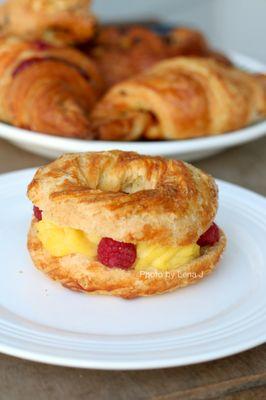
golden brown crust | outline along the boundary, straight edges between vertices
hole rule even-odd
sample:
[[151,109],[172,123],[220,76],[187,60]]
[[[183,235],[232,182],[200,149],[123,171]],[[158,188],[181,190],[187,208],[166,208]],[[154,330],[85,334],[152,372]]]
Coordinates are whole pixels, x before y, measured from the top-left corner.
[[[145,137],[149,139],[178,139],[219,134],[241,128],[265,117],[265,86],[257,76],[223,64],[210,59],[186,57],[179,57],[160,62],[150,69],[138,76],[114,86],[96,106],[92,114],[94,130],[102,140],[131,140],[140,137]],[[117,129],[116,124],[121,124],[121,119],[126,129]],[[149,114],[150,118],[143,119],[143,114]]]
[[190,28],[184,27],[179,27],[174,29],[167,35],[166,39],[168,43],[167,50],[167,58],[170,58],[180,56],[205,57],[211,58],[224,64],[225,65],[232,65],[232,63],[225,55],[210,48],[210,47],[206,39],[202,33],[196,30]]
[[204,36],[198,31],[191,29],[182,27],[174,29],[165,35],[160,35],[148,28],[141,25],[133,24],[123,24],[119,25],[98,26],[98,31],[93,43],[89,42],[83,46],[83,51],[95,60],[104,78],[106,90],[117,83],[136,75],[151,67],[160,61],[170,58],[180,56],[193,56],[210,57],[221,61],[228,65],[231,62],[223,55],[212,51]]
[[93,44],[84,45],[83,51],[94,59],[104,78],[106,90],[115,84],[137,74],[158,62],[167,57],[166,47],[161,37],[151,30],[141,26],[100,26],[98,33]]
[[102,294],[119,296],[127,299],[131,299],[140,296],[145,296],[163,293],[169,291],[195,283],[211,272],[218,262],[222,254],[226,244],[226,238],[220,229],[220,240],[212,247],[203,248],[201,256],[193,261],[167,273],[148,273],[135,271],[134,269],[125,271],[117,268],[110,269],[95,261],[91,261],[86,257],[79,254],[62,257],[52,257],[43,247],[36,234],[36,229],[35,225],[37,221],[33,219],[28,238],[28,248],[35,266],[66,287],[73,290],[95,294]]
[[45,43],[23,41],[15,38],[1,38],[0,43],[0,119],[11,124],[36,131],[65,136],[85,138],[90,136],[91,132],[89,120],[89,114],[101,92],[102,81],[95,64],[80,52],[71,48],[50,46]]
[[212,222],[217,210],[217,189],[214,179],[202,171],[182,161],[168,160],[158,157],[150,157],[131,152],[111,151],[109,152],[70,154],[62,156],[57,160],[38,170],[28,188],[28,196],[32,203],[41,209],[45,218],[61,226],[67,226],[84,231],[95,237],[111,237],[116,240],[135,243],[143,240],[168,245],[184,245],[196,242],[200,235],[208,229]]
[[91,14],[89,10],[91,1],[87,0],[7,0],[0,8],[0,28],[2,32],[7,35],[13,35],[32,40],[35,39],[44,39],[54,43],[68,43],[83,42],[91,38],[95,31],[95,19]]

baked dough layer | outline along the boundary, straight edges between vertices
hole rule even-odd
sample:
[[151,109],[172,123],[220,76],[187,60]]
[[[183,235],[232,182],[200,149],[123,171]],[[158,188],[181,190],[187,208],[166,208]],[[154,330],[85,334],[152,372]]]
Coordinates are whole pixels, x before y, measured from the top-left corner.
[[96,23],[95,18],[90,11],[90,0],[7,0],[0,7],[0,25],[2,33],[9,36],[13,35],[26,38],[30,40],[39,39],[44,39],[53,43],[66,44],[72,44],[76,42],[84,42],[91,38],[95,32]]
[[92,121],[96,135],[102,140],[134,140],[144,137],[151,140],[156,139],[183,139],[195,137],[215,135],[239,129],[264,118],[266,114],[265,89],[263,82],[264,78],[221,63],[211,59],[196,57],[178,57],[162,61],[139,75],[114,85],[98,103],[92,113]]
[[202,234],[209,228],[213,221],[217,210],[218,202],[218,191],[214,179],[202,171],[185,162],[141,155],[132,152],[108,151],[110,152],[70,154],[65,155],[44,167],[38,170],[28,188],[28,196],[33,204],[43,210],[43,218],[53,222],[60,226],[66,226],[83,231],[92,237],[110,237],[116,240],[135,244],[141,241],[148,241],[164,245],[181,246],[195,243]]
[[0,120],[19,127],[49,134],[70,137],[89,138],[91,133],[88,115],[100,95],[102,86],[102,79],[94,62],[77,50],[69,47],[56,47],[32,41],[27,41],[11,37],[1,37],[0,42]]
[[211,272],[218,262],[222,254],[226,244],[226,239],[224,233],[220,229],[220,239],[214,246],[202,248],[202,253],[200,257],[178,268],[178,269],[163,273],[149,272],[145,271],[139,272],[133,269],[125,271],[117,268],[109,268],[96,261],[91,261],[85,256],[77,254],[63,257],[53,257],[44,249],[42,244],[38,238],[36,228],[37,220],[33,218],[28,237],[28,248],[33,261],[36,267],[47,274],[53,279],[60,282],[64,286],[75,291],[85,292],[95,294],[101,294],[119,296],[126,299],[130,299],[141,296],[147,296],[166,292],[195,283]]

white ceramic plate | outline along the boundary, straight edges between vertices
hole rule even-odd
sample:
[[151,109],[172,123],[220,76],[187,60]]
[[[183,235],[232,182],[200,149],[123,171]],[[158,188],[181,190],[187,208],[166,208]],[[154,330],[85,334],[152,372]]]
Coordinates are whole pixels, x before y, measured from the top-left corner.
[[26,170],[0,176],[0,275],[0,352],[36,361],[66,366],[106,369],[144,369],[185,365],[220,358],[251,348],[264,342],[266,338],[266,259],[265,248],[266,226],[266,200],[261,196],[231,184],[220,181],[220,207],[217,220],[228,236],[228,246],[217,270],[198,284],[163,295],[132,300],[124,300],[112,297],[80,294],[69,291],[34,268],[26,249],[26,238],[31,216],[31,205],[25,195],[26,186],[33,176],[33,170]]
[[[50,158],[55,158],[63,153],[68,152],[99,151],[115,149],[119,149],[127,151],[136,151],[143,154],[173,156],[189,161],[203,158],[221,151],[227,148],[257,139],[266,133],[266,120],[240,130],[216,136],[195,139],[171,141],[143,142],[120,142],[83,140],[64,138],[23,130],[0,122],[0,137],[6,139],[20,147],[34,153]],[[228,52],[229,57],[239,66],[250,71],[259,72],[266,72],[266,65],[243,55],[233,52]]]

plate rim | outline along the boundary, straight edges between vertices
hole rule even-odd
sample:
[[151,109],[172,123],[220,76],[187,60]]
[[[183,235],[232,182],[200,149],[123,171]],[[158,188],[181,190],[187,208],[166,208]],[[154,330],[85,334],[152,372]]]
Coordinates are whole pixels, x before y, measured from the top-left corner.
[[[133,360],[128,361],[110,360],[98,360],[84,359],[66,356],[54,355],[47,354],[33,350],[23,349],[18,345],[12,346],[1,343],[1,331],[0,334],[0,351],[5,354],[26,359],[30,361],[41,362],[47,364],[69,367],[98,369],[105,370],[138,370],[164,368],[173,367],[196,364],[222,358],[228,356],[250,349],[263,343],[266,341],[266,331],[255,338],[243,341],[244,343],[233,344],[217,351],[217,349],[203,353],[178,357],[160,359],[158,354],[157,358],[140,362]],[[5,173],[0,175],[0,182],[8,185],[9,180],[11,186],[15,184],[14,179],[21,178],[28,179],[28,175],[33,175],[37,168],[28,168]],[[228,189],[233,187],[249,196],[257,199],[260,203],[266,204],[266,200],[265,196],[236,184],[218,179],[216,179],[218,186],[223,186]],[[21,341],[23,347],[23,339],[17,339]],[[259,324],[258,320],[255,324]],[[42,348],[42,343],[39,348]]]
[[216,350],[206,353],[209,355],[200,355],[196,356],[192,355],[181,358],[161,359],[152,360],[137,362],[139,361],[102,361],[95,360],[91,361],[88,359],[84,360],[67,357],[53,356],[35,352],[0,344],[0,353],[26,360],[55,366],[84,369],[91,369],[111,371],[134,371],[177,367],[186,366],[218,360],[223,358],[233,356],[242,352],[250,350],[265,343],[266,339],[266,334],[257,340],[246,341],[244,345],[233,345],[218,353]]

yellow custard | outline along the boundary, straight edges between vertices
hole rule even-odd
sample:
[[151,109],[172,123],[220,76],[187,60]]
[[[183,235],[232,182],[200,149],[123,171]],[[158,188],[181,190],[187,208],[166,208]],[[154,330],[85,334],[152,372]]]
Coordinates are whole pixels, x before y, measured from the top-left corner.
[[[77,253],[85,255],[95,260],[97,253],[97,247],[99,239],[90,237],[83,231],[67,227],[61,227],[48,220],[43,220],[37,223],[37,235],[43,246],[52,256],[61,257]],[[181,246],[165,246],[142,242],[136,246],[137,250],[137,259],[134,266],[137,271],[153,269],[164,271],[174,269],[200,256],[200,246],[196,244]]]
[[194,244],[183,246],[164,246],[157,244],[147,244],[143,242],[137,246],[137,260],[135,264],[135,269],[139,271],[144,270],[154,269],[162,271],[165,271],[173,269],[185,264],[200,256],[200,245]]
[[37,223],[37,235],[43,246],[51,255],[57,257],[61,257],[76,253],[83,254],[87,256],[92,258],[96,256],[97,250],[97,244],[90,241],[84,232],[80,230],[75,229],[68,227],[61,227],[48,220],[43,220]]

